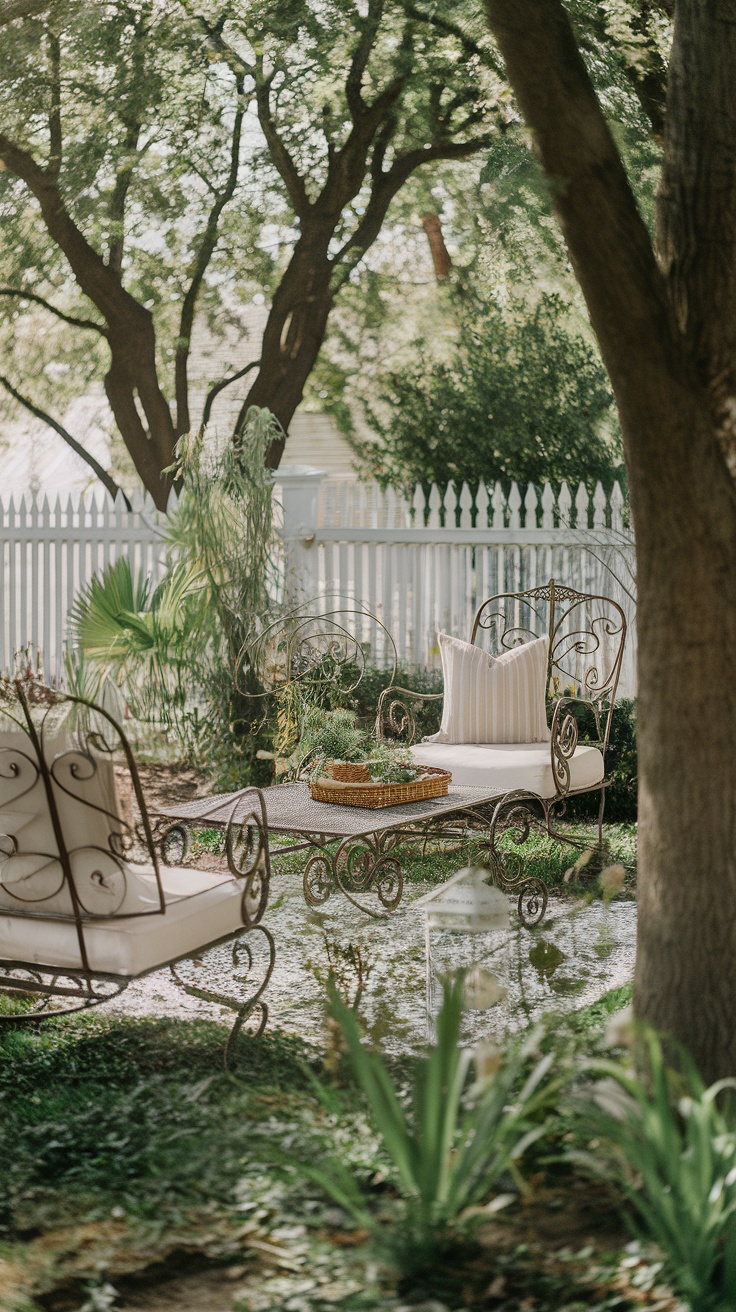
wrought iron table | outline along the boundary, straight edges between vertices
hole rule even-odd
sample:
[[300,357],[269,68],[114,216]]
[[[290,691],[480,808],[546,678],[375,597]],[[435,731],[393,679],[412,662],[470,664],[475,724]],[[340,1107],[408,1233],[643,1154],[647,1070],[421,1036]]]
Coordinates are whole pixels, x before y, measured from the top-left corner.
[[[276,784],[263,790],[269,838],[283,834],[299,841],[271,848],[271,860],[299,851],[311,851],[304,870],[303,887],[306,901],[312,908],[324,904],[336,889],[364,913],[381,919],[398,908],[403,892],[403,879],[397,846],[409,842],[425,845],[432,840],[465,835],[469,829],[490,830],[499,801],[509,802],[509,792],[451,785],[448,795],[376,810],[314,801],[305,782]],[[172,851],[186,854],[189,827],[227,827],[228,836],[237,832],[241,792],[233,792],[165,808],[159,814],[167,818],[168,826],[161,838],[164,859],[170,861]],[[501,889],[518,894],[519,913],[525,924],[536,924],[546,909],[546,888],[541,880],[522,876],[510,879],[492,858],[490,872]],[[383,910],[375,911],[359,898],[370,891],[376,894]]]

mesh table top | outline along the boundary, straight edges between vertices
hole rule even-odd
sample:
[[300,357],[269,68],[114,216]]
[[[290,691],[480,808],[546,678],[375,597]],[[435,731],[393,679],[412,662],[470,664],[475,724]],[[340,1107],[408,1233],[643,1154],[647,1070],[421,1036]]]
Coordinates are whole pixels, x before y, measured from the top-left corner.
[[[479,807],[503,795],[504,790],[489,791],[482,788],[450,786],[448,795],[380,809],[372,809],[313,801],[307,783],[298,782],[274,785],[261,790],[266,804],[267,827],[270,833],[299,834],[317,834],[336,837],[365,835],[403,827]],[[197,800],[162,809],[158,813],[176,820],[222,825],[245,818],[250,810],[248,795],[252,790],[248,789]],[[242,797],[243,801],[239,807],[238,799]]]

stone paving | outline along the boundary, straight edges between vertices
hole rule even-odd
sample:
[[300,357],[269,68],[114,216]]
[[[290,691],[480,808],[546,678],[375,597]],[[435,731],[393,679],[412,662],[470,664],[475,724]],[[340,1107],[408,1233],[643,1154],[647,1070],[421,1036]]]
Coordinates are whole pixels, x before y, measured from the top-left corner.
[[[389,1053],[398,1054],[421,1047],[428,1035],[426,945],[423,914],[414,903],[431,885],[408,885],[401,907],[389,920],[371,921],[338,895],[319,910],[309,910],[302,898],[301,881],[290,873],[275,876],[270,907],[265,920],[277,943],[276,967],[267,992],[270,1024],[318,1044],[324,1041],[323,983],[328,967],[328,947],[350,986],[357,978],[349,959],[358,953],[368,974],[360,1011],[373,1038]],[[615,900],[607,907],[600,901],[576,901],[569,898],[551,898],[543,924],[531,932],[519,926],[512,911],[512,929],[475,936],[433,932],[430,950],[436,972],[443,973],[457,967],[479,965],[495,974],[504,996],[488,1010],[466,1012],[466,1039],[495,1038],[527,1027],[532,1020],[548,1012],[568,1012],[587,1005],[609,990],[629,982],[633,975],[637,908],[632,900]],[[123,1014],[226,1017],[221,1007],[188,997],[177,988],[166,970],[134,984],[105,1010]],[[189,978],[207,988],[224,971],[223,948],[219,958],[189,969]],[[432,1005],[436,1008],[440,990],[435,982]]]

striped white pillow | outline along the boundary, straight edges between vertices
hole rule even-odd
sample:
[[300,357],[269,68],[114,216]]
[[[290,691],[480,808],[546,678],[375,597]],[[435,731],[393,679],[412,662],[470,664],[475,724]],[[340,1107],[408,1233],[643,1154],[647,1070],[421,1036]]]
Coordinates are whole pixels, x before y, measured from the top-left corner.
[[545,700],[546,696],[548,637],[544,636],[512,648],[498,656],[493,656],[477,647],[440,632],[439,638],[444,680],[444,698],[441,728],[433,740],[439,742],[500,744],[549,741]]

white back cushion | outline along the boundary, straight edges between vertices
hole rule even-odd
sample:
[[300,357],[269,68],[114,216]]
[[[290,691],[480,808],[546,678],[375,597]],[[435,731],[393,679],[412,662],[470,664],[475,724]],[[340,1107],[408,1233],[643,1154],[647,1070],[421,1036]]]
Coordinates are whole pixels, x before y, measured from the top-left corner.
[[545,703],[547,675],[548,638],[544,636],[512,648],[498,656],[493,656],[477,647],[440,632],[439,638],[444,680],[443,716],[440,731],[430,741],[450,743],[518,743],[545,742],[549,740]]
[[[113,764],[108,756],[95,754],[94,758],[79,750],[71,735],[63,734],[45,742],[45,757],[52,774],[52,786],[82,914],[92,916],[129,914],[146,909],[151,901],[151,890],[122,856],[120,837],[125,832],[119,814]],[[72,898],[64,877],[44,784],[36,765],[32,745],[25,733],[0,733],[0,908],[66,915],[73,914]]]

